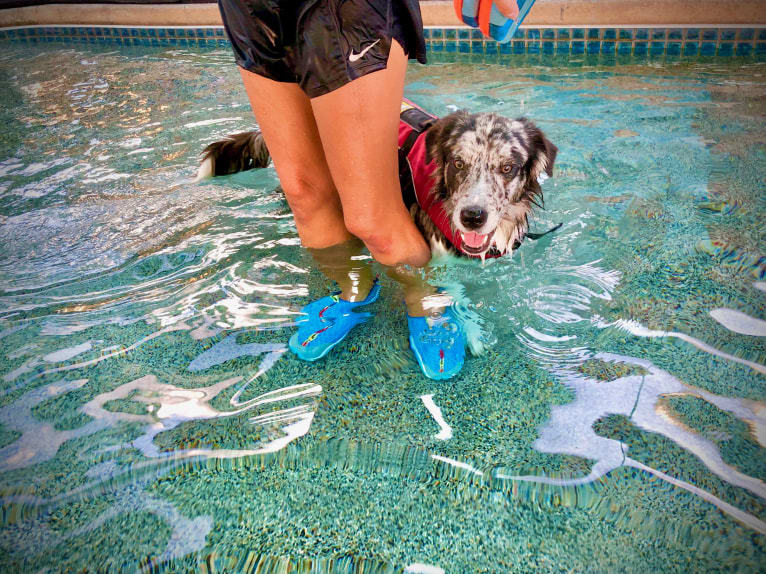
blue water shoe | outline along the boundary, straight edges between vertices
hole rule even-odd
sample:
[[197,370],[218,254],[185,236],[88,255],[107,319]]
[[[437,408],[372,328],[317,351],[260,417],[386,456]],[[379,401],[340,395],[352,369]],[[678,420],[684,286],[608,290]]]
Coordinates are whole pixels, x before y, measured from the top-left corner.
[[380,285],[376,279],[369,294],[363,301],[351,302],[341,299],[338,294],[324,297],[305,306],[301,311],[302,315],[296,322],[299,330],[291,336],[288,344],[290,349],[301,359],[308,361],[314,361],[323,357],[335,346],[343,340],[353,327],[365,321],[372,314],[365,312],[356,313],[352,310],[358,307],[372,303],[378,298],[380,291]]
[[437,380],[450,378],[460,371],[464,363],[466,338],[463,328],[455,316],[451,307],[447,307],[442,314],[434,317],[414,317],[408,316],[409,336],[410,345],[421,368],[426,377]]

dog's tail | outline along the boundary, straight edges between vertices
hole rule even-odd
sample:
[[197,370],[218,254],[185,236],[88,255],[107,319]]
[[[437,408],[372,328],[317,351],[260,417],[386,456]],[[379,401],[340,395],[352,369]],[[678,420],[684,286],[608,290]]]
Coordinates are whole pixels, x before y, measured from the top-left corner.
[[216,176],[231,174],[256,168],[262,168],[268,166],[270,155],[261,132],[256,130],[229,135],[224,139],[209,144],[202,152],[202,158],[195,181],[199,181]]

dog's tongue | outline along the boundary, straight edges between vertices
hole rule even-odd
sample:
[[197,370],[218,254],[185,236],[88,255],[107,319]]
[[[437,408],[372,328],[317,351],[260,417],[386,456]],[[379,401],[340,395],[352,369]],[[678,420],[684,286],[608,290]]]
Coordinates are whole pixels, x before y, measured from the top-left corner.
[[483,246],[486,239],[486,235],[480,234],[473,232],[469,232],[465,233],[462,233],[462,239],[464,243],[468,246],[472,248],[479,248]]

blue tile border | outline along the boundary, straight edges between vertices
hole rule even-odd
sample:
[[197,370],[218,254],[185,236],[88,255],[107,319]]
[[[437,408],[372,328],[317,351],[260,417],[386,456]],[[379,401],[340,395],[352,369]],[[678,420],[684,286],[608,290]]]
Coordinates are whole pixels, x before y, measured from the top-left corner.
[[[433,53],[454,53],[495,56],[512,55],[529,55],[542,58],[555,54],[589,58],[595,55],[609,57],[618,62],[631,62],[629,57],[650,58],[702,58],[710,57],[763,59],[766,54],[766,27],[717,28],[671,27],[637,28],[633,27],[521,27],[509,43],[501,44],[483,37],[480,31],[465,27],[430,27],[425,29],[426,50]],[[186,46],[212,48],[229,47],[228,40],[221,26],[197,27],[43,26],[0,29],[0,40],[25,44],[58,43],[77,43],[167,47]]]
[[718,51],[716,55],[729,57],[735,54],[733,48],[734,47],[733,43],[729,42],[721,42],[718,46]]
[[753,48],[752,44],[748,43],[743,43],[741,42],[737,44],[737,56],[745,57],[749,56],[753,52]]
[[706,41],[717,41],[719,36],[718,34],[718,30],[703,30],[702,35],[702,39]]
[[[427,48],[432,52],[440,52],[442,48],[438,40],[433,39],[448,35],[471,38],[470,53],[494,56],[510,55],[549,56],[570,55],[576,58],[607,57],[622,63],[630,63],[630,57],[655,60],[665,58],[738,57],[763,59],[766,48],[766,28],[709,28],[677,27],[633,28],[594,27],[563,28],[543,27],[524,27],[516,32],[511,42],[503,44],[484,38],[475,30],[461,32],[461,29],[439,28],[429,28],[426,37]],[[466,52],[469,50],[456,48],[450,51]]]

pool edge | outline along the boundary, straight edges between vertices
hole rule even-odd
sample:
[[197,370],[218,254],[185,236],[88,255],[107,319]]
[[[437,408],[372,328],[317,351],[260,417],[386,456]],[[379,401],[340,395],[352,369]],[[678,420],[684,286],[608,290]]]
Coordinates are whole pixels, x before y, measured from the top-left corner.
[[[563,0],[551,0],[537,3],[524,22],[530,26],[599,27],[676,27],[683,26],[714,27],[729,27],[766,25],[766,11],[761,0],[747,0],[737,3],[737,9],[733,11],[730,5],[719,0],[651,0],[643,3],[627,2],[623,0],[580,0],[574,3]],[[158,5],[136,4],[48,4],[4,9],[0,10],[0,28],[24,26],[90,25],[155,26],[218,26],[222,24],[217,3],[203,4],[162,4]],[[424,25],[445,27],[462,25],[456,18],[451,0],[428,0],[420,3]]]

